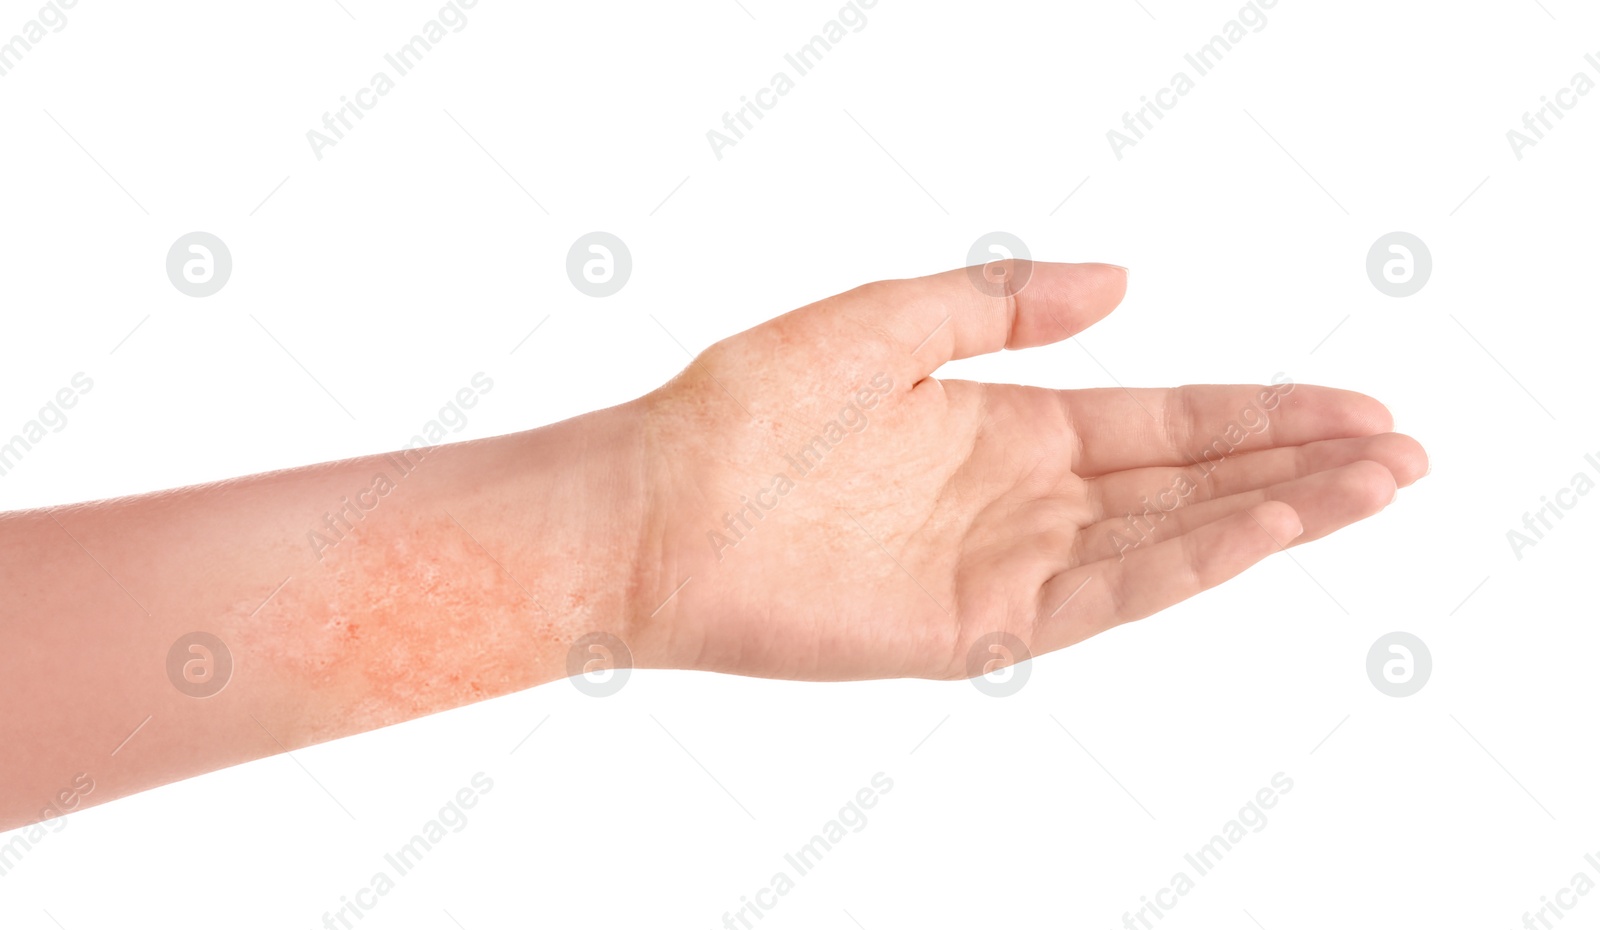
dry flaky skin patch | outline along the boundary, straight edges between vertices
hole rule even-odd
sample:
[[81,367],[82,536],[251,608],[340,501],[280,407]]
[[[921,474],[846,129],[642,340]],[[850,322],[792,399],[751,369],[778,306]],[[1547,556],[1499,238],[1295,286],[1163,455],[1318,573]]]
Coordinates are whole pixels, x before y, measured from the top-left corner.
[[548,651],[534,646],[559,639],[559,630],[517,582],[446,515],[401,526],[399,519],[356,536],[330,553],[315,571],[292,581],[252,619],[239,623],[236,639],[246,661],[260,666],[264,695],[277,692],[279,726],[291,733],[273,732],[287,743],[304,745],[406,720],[528,687],[539,680],[532,655]]
[[0,638],[16,647],[0,650],[0,742],[25,764],[0,765],[0,828],[37,821],[40,809],[83,775],[82,803],[95,804],[172,781],[564,678],[569,647],[588,632],[606,632],[626,638],[632,657],[652,655],[631,633],[638,545],[647,537],[636,413],[617,408],[534,431],[438,447],[383,495],[372,475],[396,468],[393,456],[373,456],[116,500],[0,516]]

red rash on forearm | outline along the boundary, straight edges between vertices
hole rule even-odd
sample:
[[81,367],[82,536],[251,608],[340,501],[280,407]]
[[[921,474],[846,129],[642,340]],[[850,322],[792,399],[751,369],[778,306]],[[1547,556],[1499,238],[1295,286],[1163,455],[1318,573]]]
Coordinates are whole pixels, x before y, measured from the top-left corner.
[[[564,676],[571,642],[594,629],[622,634],[630,616],[632,549],[640,528],[626,524],[628,476],[586,456],[590,443],[618,440],[626,425],[593,415],[542,430],[411,453],[412,470],[402,473],[391,457],[375,456],[114,501],[0,515],[0,581],[7,595],[0,618],[0,740],[12,756],[0,777],[0,830],[208,771],[500,695]],[[218,693],[198,698],[182,692],[168,677],[168,653],[180,636],[202,630],[221,638],[232,658],[232,675]],[[362,491],[372,508],[331,523],[326,518]],[[380,472],[394,481],[381,497],[369,491]]]

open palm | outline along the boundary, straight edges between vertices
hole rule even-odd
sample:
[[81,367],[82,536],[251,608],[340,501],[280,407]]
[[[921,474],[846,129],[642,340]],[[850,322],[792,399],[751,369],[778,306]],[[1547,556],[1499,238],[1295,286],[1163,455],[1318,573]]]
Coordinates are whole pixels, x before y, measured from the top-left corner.
[[1427,467],[1422,447],[1392,429],[1389,411],[1363,394],[1291,383],[1065,391],[936,379],[933,373],[948,360],[1065,340],[1108,314],[1124,296],[1126,271],[1113,265],[1007,262],[920,278],[871,284],[797,310],[712,346],[678,378],[641,401],[647,439],[646,570],[639,581],[642,627],[672,631],[665,664],[782,678],[970,677],[1003,662],[1064,647],[1123,622],[1144,617],[1220,583],[1283,547],[1315,539],[1382,509]]

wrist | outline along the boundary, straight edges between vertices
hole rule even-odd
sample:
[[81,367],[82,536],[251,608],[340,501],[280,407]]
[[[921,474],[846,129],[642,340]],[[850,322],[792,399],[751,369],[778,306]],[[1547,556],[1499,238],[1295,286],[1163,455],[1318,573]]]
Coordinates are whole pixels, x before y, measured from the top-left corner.
[[[598,659],[608,666],[680,667],[681,642],[659,608],[677,582],[666,586],[660,559],[659,502],[653,489],[661,463],[650,461],[647,398],[504,438],[522,487],[509,498],[527,503],[511,522],[518,544],[514,546],[517,577],[527,577],[530,597],[535,599],[533,636],[544,681],[567,676],[576,669]],[[627,653],[616,655],[619,644]]]

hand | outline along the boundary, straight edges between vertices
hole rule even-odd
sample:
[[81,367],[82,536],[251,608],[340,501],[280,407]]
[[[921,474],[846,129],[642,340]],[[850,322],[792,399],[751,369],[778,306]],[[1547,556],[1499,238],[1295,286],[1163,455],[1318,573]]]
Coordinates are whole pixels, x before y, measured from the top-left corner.
[[1284,547],[1310,541],[1377,512],[1426,470],[1426,455],[1416,440],[1391,432],[1392,416],[1378,401],[1354,392],[1293,384],[1064,391],[936,379],[933,374],[948,360],[1062,341],[1116,308],[1126,288],[1126,270],[1115,266],[1000,262],[986,267],[975,285],[973,269],[868,285],[808,306],[711,346],[676,380],[641,400],[648,509],[634,636],[649,644],[641,663],[783,678],[967,677],[986,672],[992,634],[1014,635],[1032,655],[1059,649],[1127,621],[1143,618],[1224,581]]

